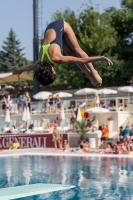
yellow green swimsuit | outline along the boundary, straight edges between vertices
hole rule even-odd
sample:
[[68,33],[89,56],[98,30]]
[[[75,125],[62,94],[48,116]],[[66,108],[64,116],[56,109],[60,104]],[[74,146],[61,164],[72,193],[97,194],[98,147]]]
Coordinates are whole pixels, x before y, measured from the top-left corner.
[[41,62],[44,62],[44,59],[45,55],[46,55],[49,61],[53,64],[54,64],[54,63],[50,57],[49,52],[48,54],[48,49],[51,44],[57,44],[60,48],[62,52],[62,39],[64,32],[64,21],[62,20],[57,20],[57,21],[50,23],[47,27],[45,31],[45,32],[50,29],[53,29],[56,33],[56,37],[50,44],[44,45],[43,43],[42,47],[43,51],[41,58]]

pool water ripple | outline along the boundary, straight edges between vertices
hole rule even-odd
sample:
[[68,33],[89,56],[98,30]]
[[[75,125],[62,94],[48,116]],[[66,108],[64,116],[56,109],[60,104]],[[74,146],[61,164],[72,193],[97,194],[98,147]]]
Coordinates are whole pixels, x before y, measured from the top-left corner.
[[107,158],[97,157],[77,157],[45,156],[16,156],[12,157],[4,157],[0,158],[0,188],[7,187],[17,186],[21,185],[38,183],[59,184],[75,185],[76,187],[72,189],[64,191],[60,191],[23,198],[19,198],[19,200],[45,200],[43,199],[52,200],[102,200],[106,199],[111,200],[133,200],[133,163],[132,158],[113,158],[105,157]]

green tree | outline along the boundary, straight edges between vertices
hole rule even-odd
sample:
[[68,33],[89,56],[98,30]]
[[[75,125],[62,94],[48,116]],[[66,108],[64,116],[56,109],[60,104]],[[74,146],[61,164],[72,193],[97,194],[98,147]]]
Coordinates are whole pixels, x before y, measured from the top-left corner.
[[113,48],[113,51],[115,55],[117,53],[119,57],[119,60],[123,60],[124,62],[123,67],[121,67],[121,70],[119,74],[118,75],[119,79],[117,81],[118,84],[116,85],[125,85],[128,79],[132,76],[133,72],[133,49],[133,11],[133,0],[122,0],[122,9],[117,9],[119,10],[112,8],[108,8],[106,12],[109,17],[110,22],[112,27],[114,27],[114,28],[117,33],[117,44],[115,48]]
[[122,0],[121,3],[122,7],[125,9],[127,9],[133,11],[133,0]]
[[4,42],[3,41],[4,45],[2,47],[2,52],[0,54],[0,61],[1,71],[7,72],[11,72],[14,68],[20,67],[19,68],[23,66],[24,64],[23,60],[22,59],[24,55],[22,52],[24,48],[21,48],[21,42],[17,39],[15,34],[13,30],[11,29],[8,36]]

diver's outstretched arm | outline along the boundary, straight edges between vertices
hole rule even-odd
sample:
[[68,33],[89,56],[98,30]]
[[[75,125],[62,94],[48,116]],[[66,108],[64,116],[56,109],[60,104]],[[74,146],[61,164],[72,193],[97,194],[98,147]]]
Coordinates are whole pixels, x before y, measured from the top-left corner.
[[58,53],[57,54],[53,54],[51,57],[54,62],[57,63],[61,64],[68,63],[84,63],[84,64],[93,62],[98,61],[104,61],[108,63],[109,65],[113,65],[112,61],[106,57],[102,56],[97,56],[82,58],[80,58],[72,56],[63,56],[62,54]]
[[37,67],[40,61],[36,61],[34,64],[20,68],[15,68],[17,69],[13,70],[13,75],[20,74],[25,71],[30,71],[34,69],[36,67]]

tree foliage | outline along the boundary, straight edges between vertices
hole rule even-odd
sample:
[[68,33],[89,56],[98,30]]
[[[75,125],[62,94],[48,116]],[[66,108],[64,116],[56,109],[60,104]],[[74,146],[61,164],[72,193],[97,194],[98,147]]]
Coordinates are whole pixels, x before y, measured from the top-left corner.
[[4,72],[11,72],[14,68],[21,67],[25,64],[24,63],[22,59],[24,55],[22,52],[24,48],[21,48],[21,42],[17,39],[15,34],[13,30],[11,29],[8,36],[4,42],[3,42],[4,44],[2,46],[2,50],[0,54],[0,61],[1,71]]

